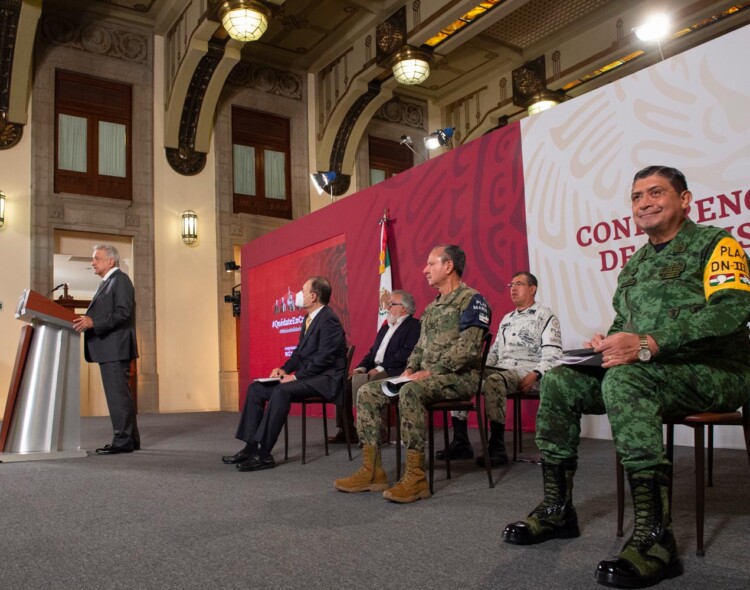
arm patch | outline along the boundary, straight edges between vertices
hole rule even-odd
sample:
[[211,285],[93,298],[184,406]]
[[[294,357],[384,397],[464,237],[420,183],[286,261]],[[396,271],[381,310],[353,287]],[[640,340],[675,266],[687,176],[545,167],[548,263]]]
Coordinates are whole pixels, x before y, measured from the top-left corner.
[[491,319],[491,311],[485,299],[479,294],[475,294],[467,307],[461,314],[459,322],[459,330],[462,331],[470,327],[477,327],[485,330],[489,330]]
[[725,237],[717,244],[704,270],[704,291],[707,301],[712,294],[720,290],[731,289],[750,291],[750,273],[748,269],[748,259],[743,249],[735,239],[730,237]]

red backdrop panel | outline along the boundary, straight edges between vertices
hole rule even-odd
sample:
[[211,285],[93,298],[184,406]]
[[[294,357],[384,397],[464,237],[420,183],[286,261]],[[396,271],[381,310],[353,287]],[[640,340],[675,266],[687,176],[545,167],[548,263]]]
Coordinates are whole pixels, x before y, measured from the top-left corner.
[[[487,135],[293,222],[246,245],[242,253],[242,282],[243,304],[240,340],[241,353],[240,386],[244,395],[251,378],[263,373],[267,366],[263,356],[251,353],[264,347],[264,336],[249,329],[257,321],[244,303],[267,279],[257,272],[259,266],[266,269],[265,277],[274,272],[274,265],[289,254],[296,267],[297,285],[281,281],[279,293],[300,290],[301,280],[313,273],[304,266],[312,263],[315,257],[297,258],[294,254],[327,240],[344,236],[346,265],[334,272],[343,274],[345,288],[335,293],[333,299],[336,311],[347,315],[347,340],[356,345],[355,364],[369,349],[375,337],[373,322],[378,303],[379,220],[387,209],[390,222],[389,242],[394,286],[412,292],[417,300],[417,316],[437,293],[426,284],[422,271],[431,247],[439,243],[457,243],[466,251],[467,265],[463,280],[487,297],[493,311],[493,334],[500,318],[513,307],[506,286],[514,271],[527,269],[529,262],[527,243],[520,127],[516,123]],[[330,280],[340,283],[340,278],[331,273]]]

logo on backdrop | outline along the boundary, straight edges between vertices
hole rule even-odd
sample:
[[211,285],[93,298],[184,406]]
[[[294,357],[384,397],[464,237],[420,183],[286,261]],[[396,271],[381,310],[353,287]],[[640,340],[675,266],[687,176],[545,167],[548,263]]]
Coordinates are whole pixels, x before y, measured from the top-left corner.
[[[579,227],[576,233],[576,241],[581,248],[600,247],[607,245],[611,248],[599,250],[601,272],[620,270],[641,245],[631,245],[618,247],[612,244],[618,241],[645,235],[643,231],[637,228],[631,216]],[[720,194],[693,201],[689,210],[689,217],[697,223],[722,227],[732,234],[744,249],[750,249],[750,221],[736,225],[732,223],[745,211],[750,211],[750,189],[733,191],[728,194]]]

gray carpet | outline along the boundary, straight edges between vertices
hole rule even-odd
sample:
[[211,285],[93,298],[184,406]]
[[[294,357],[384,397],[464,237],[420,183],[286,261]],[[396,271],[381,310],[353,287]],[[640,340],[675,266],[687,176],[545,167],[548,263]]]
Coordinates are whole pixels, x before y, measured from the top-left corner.
[[[49,588],[371,588],[564,589],[599,588],[592,575],[598,561],[617,552],[623,540],[615,537],[615,495],[613,449],[610,441],[584,440],[574,495],[582,527],[581,538],[519,548],[499,541],[503,525],[524,515],[539,501],[541,492],[540,467],[522,462],[495,471],[497,487],[489,490],[485,473],[466,462],[454,463],[454,479],[446,481],[444,469],[436,472],[436,496],[404,507],[386,502],[380,494],[343,494],[332,489],[332,480],[353,472],[359,465],[359,450],[350,464],[343,446],[333,446],[330,457],[323,456],[321,420],[309,419],[308,464],[300,465],[299,418],[291,418],[290,461],[283,462],[283,439],[275,451],[278,468],[258,473],[241,473],[220,463],[220,455],[237,451],[241,445],[232,438],[238,417],[234,412],[140,416],[143,450],[133,454],[0,465],[0,587],[4,589]],[[750,471],[744,451],[716,451],[715,486],[707,491],[706,557],[695,557],[694,493],[692,448],[677,448],[675,473],[674,526],[686,572],[681,578],[661,583],[660,588],[740,590],[750,585]],[[82,447],[91,450],[109,441],[109,418],[82,419]],[[391,479],[395,468],[395,449],[382,453]],[[625,526],[633,523],[629,501]],[[531,434],[526,444],[533,449]]]

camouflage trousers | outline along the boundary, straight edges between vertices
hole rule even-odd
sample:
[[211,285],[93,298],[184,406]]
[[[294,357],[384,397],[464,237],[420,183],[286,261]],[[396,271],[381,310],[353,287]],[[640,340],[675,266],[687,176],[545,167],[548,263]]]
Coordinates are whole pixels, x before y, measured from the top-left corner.
[[666,364],[653,362],[618,366],[605,370],[598,368],[559,366],[546,373],[541,386],[541,401],[537,416],[537,445],[545,459],[553,463],[558,463],[565,459],[576,458],[580,435],[580,421],[582,414],[608,414],[615,447],[627,472],[659,470],[669,465],[664,450],[662,418],[679,418],[691,413],[706,411],[733,411],[748,399],[750,392],[747,387],[747,368],[728,363],[721,367],[698,364]]
[[[523,377],[519,372],[511,369],[499,371],[486,371],[485,378],[483,384],[483,390],[485,397],[485,407],[489,421],[505,424],[506,420],[507,392],[517,392]],[[466,420],[468,416],[468,412],[451,412],[451,415],[461,420]]]
[[[469,400],[476,391],[478,376],[476,372],[464,375],[450,374],[433,376],[404,384],[399,393],[398,399],[400,419],[401,439],[408,449],[424,452],[426,435],[425,404],[436,401],[450,399]],[[357,397],[357,430],[360,441],[367,445],[379,445],[380,439],[381,410],[387,406],[391,399],[382,392],[382,381],[372,381],[360,387]]]

